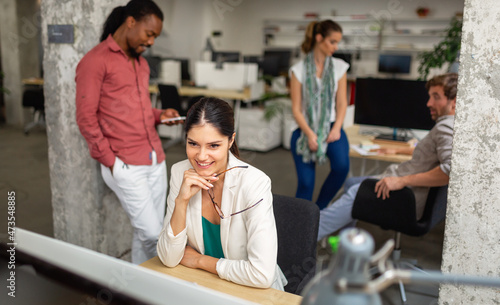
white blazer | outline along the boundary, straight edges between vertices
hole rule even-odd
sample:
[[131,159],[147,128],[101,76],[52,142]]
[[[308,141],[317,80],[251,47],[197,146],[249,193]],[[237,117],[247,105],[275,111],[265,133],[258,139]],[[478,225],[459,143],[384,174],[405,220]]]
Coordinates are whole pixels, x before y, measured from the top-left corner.
[[[287,282],[277,263],[277,234],[272,203],[271,182],[268,176],[258,169],[236,158],[230,153],[227,169],[239,165],[248,165],[247,169],[234,169],[226,173],[223,188],[221,206],[224,215],[228,215],[246,208],[263,199],[258,205],[240,214],[221,220],[221,240],[224,257],[217,262],[216,269],[220,278],[244,285],[262,288],[270,287],[283,290]],[[178,265],[183,257],[186,244],[192,247],[200,253],[205,254],[202,224],[202,209],[201,190],[190,199],[187,209],[186,220],[186,228],[174,237],[170,222],[185,170],[193,168],[187,159],[173,165],[171,170],[170,191],[167,200],[167,212],[162,230],[160,234],[157,246],[158,255],[163,264],[169,267],[174,267]]]

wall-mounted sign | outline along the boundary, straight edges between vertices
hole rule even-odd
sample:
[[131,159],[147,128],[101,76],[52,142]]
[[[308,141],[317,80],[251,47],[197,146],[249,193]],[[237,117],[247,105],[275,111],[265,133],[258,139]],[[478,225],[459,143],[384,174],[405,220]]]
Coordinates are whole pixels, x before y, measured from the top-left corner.
[[48,39],[49,43],[70,43],[70,44],[74,42],[74,25],[48,25]]

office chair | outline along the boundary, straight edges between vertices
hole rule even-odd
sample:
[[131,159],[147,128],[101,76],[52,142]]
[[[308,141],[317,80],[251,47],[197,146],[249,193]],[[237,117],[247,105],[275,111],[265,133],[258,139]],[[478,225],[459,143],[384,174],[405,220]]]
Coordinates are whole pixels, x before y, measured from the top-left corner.
[[[416,218],[416,210],[415,199],[413,191],[407,187],[397,191],[391,191],[390,197],[384,200],[377,198],[374,190],[377,179],[366,179],[361,184],[355,199],[352,210],[352,218],[378,225],[384,230],[395,230],[395,248],[392,254],[392,259],[396,266],[400,268],[405,267],[424,272],[415,265],[416,261],[401,259],[401,234],[413,236],[421,236],[427,233],[438,224],[445,219],[446,214],[447,196],[447,192],[448,186],[436,187],[430,188],[423,215],[418,221]],[[399,286],[402,300],[406,305],[406,294],[403,284],[400,282]]]
[[28,107],[33,108],[32,117],[33,117],[33,121],[27,124],[24,129],[24,133],[27,135],[29,134],[30,130],[37,126],[45,127],[44,99],[43,88],[32,88],[24,90],[22,104],[23,102],[23,107]]
[[285,291],[296,294],[300,294],[307,282],[314,277],[316,266],[316,256],[317,238],[319,222],[319,209],[317,205],[307,200],[274,194],[273,197],[273,207],[277,230],[278,242],[278,253],[277,260],[278,264],[288,281],[288,283],[285,287]]
[[[160,93],[161,108],[163,109],[172,108],[178,111],[180,116],[186,116],[187,111],[182,105],[181,99],[178,93],[177,87],[173,85],[162,84],[158,84],[159,93]],[[172,126],[158,125],[158,132],[160,136],[171,138],[170,140],[165,143],[163,143],[163,147],[165,150],[174,145],[184,140],[183,125],[174,125]]]
[[158,84],[158,88],[160,93],[160,97],[162,109],[170,108],[174,108],[178,111],[180,116],[185,116],[188,110],[182,107],[182,102],[180,97],[176,86],[172,85],[162,84]]
[[[176,109],[179,113],[180,116],[186,116],[187,113],[190,107],[200,99],[204,96],[196,96],[192,97],[183,103],[179,94],[176,86],[172,85],[162,84],[158,84],[158,88],[160,93],[161,108],[163,109],[172,108]],[[166,149],[184,140],[184,132],[183,125],[177,125],[169,126],[159,125],[158,128],[160,136],[166,136],[173,139],[163,144],[163,148]]]

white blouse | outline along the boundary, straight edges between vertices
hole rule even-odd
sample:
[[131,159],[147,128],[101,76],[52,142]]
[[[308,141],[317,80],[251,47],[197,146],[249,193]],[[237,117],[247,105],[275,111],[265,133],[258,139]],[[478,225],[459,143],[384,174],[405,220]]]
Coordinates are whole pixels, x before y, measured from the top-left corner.
[[[341,59],[333,57],[328,57],[326,58],[333,61],[334,73],[334,83],[335,85],[334,90],[332,107],[330,119],[330,122],[334,122],[336,119],[336,95],[338,88],[338,82],[344,75],[347,71],[350,65],[348,63]],[[292,66],[289,71],[290,79],[293,73],[301,85],[303,81],[302,81],[304,65],[304,60],[301,60]],[[321,90],[321,78],[316,77],[316,81],[320,90]],[[301,110],[305,113],[304,109]]]

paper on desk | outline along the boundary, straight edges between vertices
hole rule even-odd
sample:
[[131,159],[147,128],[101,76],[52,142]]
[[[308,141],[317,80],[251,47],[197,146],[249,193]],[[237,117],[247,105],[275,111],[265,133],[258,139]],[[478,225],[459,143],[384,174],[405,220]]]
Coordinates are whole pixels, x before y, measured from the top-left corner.
[[376,155],[379,153],[375,152],[371,152],[370,150],[372,149],[376,149],[380,147],[379,145],[370,145],[369,147],[365,146],[355,145],[356,144],[351,144],[350,147],[361,155],[366,156],[372,155]]

